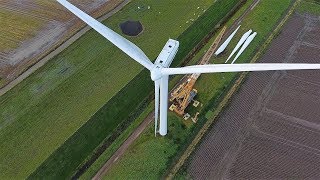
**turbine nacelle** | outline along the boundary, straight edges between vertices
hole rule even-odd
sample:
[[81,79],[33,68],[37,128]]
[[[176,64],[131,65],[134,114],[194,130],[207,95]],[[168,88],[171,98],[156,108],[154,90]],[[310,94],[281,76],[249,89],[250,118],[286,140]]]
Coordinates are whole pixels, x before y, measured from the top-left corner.
[[154,81],[160,80],[162,77],[162,73],[161,71],[163,67],[161,65],[157,65],[150,71],[151,75],[151,79]]

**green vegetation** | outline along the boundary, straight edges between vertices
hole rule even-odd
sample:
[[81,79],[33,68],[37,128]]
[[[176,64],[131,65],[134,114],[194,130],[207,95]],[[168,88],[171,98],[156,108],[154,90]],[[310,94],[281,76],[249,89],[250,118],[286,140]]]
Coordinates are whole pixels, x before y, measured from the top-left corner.
[[[73,142],[67,139],[73,135],[76,144],[80,146],[85,137],[81,135],[90,131],[85,131],[74,134],[105,104],[126,86],[134,86],[135,81],[130,85],[126,85],[141,71],[142,67],[121,52],[94,31],[89,32],[12,90],[0,97],[0,170],[2,177],[24,178],[29,175],[45,161],[50,162],[51,155],[63,144],[64,150],[68,150],[79,147],[66,142]],[[172,2],[168,0],[160,1],[149,1],[135,0],[125,7],[121,12],[116,14],[105,22],[110,27],[120,33],[119,23],[129,19],[139,19],[145,27],[144,33],[137,38],[129,38],[143,49],[151,59],[155,59],[157,55],[169,37],[178,37],[190,24],[185,22],[192,18],[196,19],[197,15],[203,14],[203,9],[207,9],[213,2],[209,0],[190,1],[181,0]],[[105,128],[102,135],[109,137],[120,123],[128,118],[119,119],[115,118],[119,114],[126,111],[126,118],[141,102],[141,96],[121,94],[122,100],[117,97],[113,98],[123,104],[113,107],[114,112],[99,113],[93,117],[105,118],[96,126]],[[83,149],[84,154],[79,153],[72,157],[66,156],[63,160],[68,161],[79,158],[78,162],[83,161],[88,153],[88,149],[93,149],[101,142],[101,138],[91,143],[88,148]],[[53,165],[57,168],[66,168],[61,174],[71,176],[76,167],[74,163],[71,168]],[[142,71],[143,82],[151,83],[148,73]],[[170,27],[169,31],[163,31],[164,27]],[[93,134],[97,129],[91,129]],[[41,175],[38,170],[35,174]],[[143,7],[139,11],[138,6]],[[124,103],[135,103],[130,105]],[[168,2],[172,5],[167,6]],[[53,172],[61,172],[57,170]]]
[[[202,75],[199,79],[196,85],[196,89],[198,89],[199,95],[197,99],[204,104],[204,106],[201,111],[201,115],[198,122],[195,126],[183,121],[175,115],[169,112],[169,133],[167,137],[155,138],[153,136],[153,128],[149,127],[146,131],[130,148],[126,153],[110,170],[108,174],[105,178],[112,179],[120,179],[124,178],[129,179],[139,179],[143,178],[152,179],[157,179],[165,174],[168,168],[177,155],[183,151],[183,149],[197,132],[203,123],[206,121],[205,114],[217,105],[223,94],[229,87],[237,76],[237,73],[219,73],[221,74],[207,75]],[[260,4],[243,21],[241,31],[234,39],[229,47],[228,46],[227,52],[230,52],[235,45],[242,34],[250,28],[258,32],[258,36],[256,38],[243,55],[239,58],[238,63],[243,62],[248,62],[254,55],[256,51],[265,41],[269,34],[274,28],[278,21],[283,15],[290,4],[292,0],[284,0],[280,2],[277,0],[261,0]],[[223,56],[217,59],[211,59],[216,63],[223,63],[228,53]],[[202,49],[199,53],[203,54]],[[270,16],[271,13],[275,16]]]
[[311,14],[320,16],[320,0],[303,0],[299,6],[297,10],[300,13],[311,13]]

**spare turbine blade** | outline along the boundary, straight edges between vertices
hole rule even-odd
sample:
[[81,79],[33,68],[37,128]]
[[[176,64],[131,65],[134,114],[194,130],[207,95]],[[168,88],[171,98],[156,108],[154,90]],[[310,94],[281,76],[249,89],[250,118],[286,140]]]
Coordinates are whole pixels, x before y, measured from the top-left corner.
[[142,65],[146,68],[150,70],[154,67],[153,63],[152,63],[142,50],[134,44],[118,34],[101,23],[82,11],[67,1],[65,0],[56,0],[65,7],[82,20],[94,29],[103,36],[120,49],[125,53]]
[[156,137],[158,127],[157,124],[158,120],[159,108],[159,99],[160,83],[158,79],[156,82],[155,80],[155,135]]
[[239,51],[234,59],[231,64],[235,64],[234,63],[240,56],[249,45],[253,40],[257,34],[255,31],[253,34],[248,37]]
[[256,64],[224,64],[204,65],[200,65],[190,66],[178,68],[163,68],[160,72],[164,75],[188,74],[199,73],[209,73],[230,72],[235,72],[256,71],[260,71],[281,70],[307,70],[320,69],[320,64],[314,64],[286,63],[258,63]]
[[239,29],[241,25],[238,26],[238,27],[226,40],[218,49],[215,53],[216,56],[223,52],[226,48],[230,42],[233,38],[236,33]]
[[249,31],[248,31],[244,34],[243,35],[235,47],[232,52],[229,56],[225,62],[226,64],[234,54],[241,46],[250,35],[252,32],[251,28]]

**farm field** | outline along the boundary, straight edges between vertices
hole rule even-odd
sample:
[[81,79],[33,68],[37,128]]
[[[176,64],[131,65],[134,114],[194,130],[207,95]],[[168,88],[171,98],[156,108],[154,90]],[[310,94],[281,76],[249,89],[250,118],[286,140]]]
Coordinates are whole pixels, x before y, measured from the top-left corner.
[[[145,178],[154,179],[164,176],[171,164],[177,157],[187,143],[189,138],[192,139],[193,135],[198,129],[206,120],[205,115],[207,111],[211,109],[216,105],[219,98],[223,95],[223,91],[228,88],[236,74],[232,73],[223,73],[225,74],[202,75],[199,79],[196,85],[199,95],[196,99],[203,103],[204,105],[202,109],[200,109],[201,113],[198,124],[194,125],[189,121],[184,121],[172,113],[169,113],[169,134],[165,137],[154,137],[153,123],[129,149],[122,158],[117,160],[117,161],[106,174],[105,179],[111,178],[118,179],[126,178],[137,179]],[[246,53],[240,58],[238,62],[248,62],[256,52],[257,47],[260,47],[265,41],[268,35],[273,29],[282,15],[287,9],[291,1],[287,0],[277,4],[277,8],[274,7],[275,1],[262,0],[256,8],[243,20],[242,24],[241,33],[238,33],[236,39],[240,38],[242,32],[247,31],[248,28],[252,28],[258,32],[259,34],[253,43],[248,49]],[[222,63],[226,57],[226,54],[218,59],[213,58],[211,62]],[[194,63],[196,60],[204,54],[204,49],[209,48],[206,46],[195,58],[192,62]],[[233,22],[241,14],[237,14],[226,24],[230,26]],[[229,48],[232,47],[237,43],[235,39],[226,51],[229,52],[233,49]],[[277,16],[273,17],[268,16],[267,14],[277,14]],[[248,1],[249,4],[254,1]],[[244,7],[248,7],[248,3]],[[243,8],[239,11],[243,12]],[[261,19],[255,18],[257,17],[261,17]],[[143,114],[146,116],[147,112]]]
[[[44,56],[55,48],[81,28],[84,24],[69,13],[54,0],[48,1],[35,0],[13,1],[6,1],[2,0],[0,3],[0,20],[1,24],[0,31],[0,35],[1,39],[0,44],[0,78],[3,79],[0,88],[16,78],[32,65],[39,61]],[[81,7],[96,17],[100,16],[106,12],[110,11],[120,4],[124,0],[110,0],[106,2],[101,0],[89,1],[76,1],[78,0],[72,2]]]
[[[0,113],[0,170],[4,177],[18,177],[23,178],[29,175],[72,135],[101,107],[117,93],[141,71],[141,67],[114,47],[103,38],[93,31],[89,32],[37,71],[6,94],[0,97],[1,108]],[[191,22],[185,23],[192,18],[196,19],[197,15],[201,15],[213,3],[208,0],[203,0],[195,2],[177,1],[168,8],[169,1],[144,1],[136,0],[127,5],[122,11],[104,22],[110,27],[119,32],[118,24],[130,18],[139,19],[145,27],[144,33],[135,38],[129,38],[143,49],[151,59],[154,59],[169,37],[173,38],[179,36],[186,28],[190,26]],[[109,135],[120,122],[116,122],[111,119],[107,119],[109,125],[105,136]],[[170,31],[162,31],[163,27],[171,27]],[[138,11],[138,6],[144,7]],[[120,68],[124,66],[131,68]],[[184,12],[178,14],[174,12]],[[152,8],[147,9],[148,5]]]
[[[320,159],[319,153],[320,147],[318,142],[320,129],[319,125],[320,81],[320,71],[278,71],[276,72],[250,73],[248,77],[230,103],[204,138],[186,164],[184,176],[194,179],[245,179],[249,178],[258,179],[316,179],[320,177],[319,165]],[[267,63],[280,62],[305,63],[319,63],[320,21],[318,16],[311,14],[315,10],[320,12],[320,6],[314,7],[315,3],[302,2],[303,9],[299,8],[291,17],[278,36],[272,43],[266,53],[259,61]],[[306,13],[308,8],[312,9],[311,13]]]

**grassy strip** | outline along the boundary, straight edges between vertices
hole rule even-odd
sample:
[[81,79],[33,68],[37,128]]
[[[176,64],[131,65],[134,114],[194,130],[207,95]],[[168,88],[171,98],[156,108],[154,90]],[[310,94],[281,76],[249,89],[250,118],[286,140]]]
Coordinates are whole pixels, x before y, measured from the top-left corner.
[[[107,120],[113,119],[113,122],[123,122],[129,116],[131,112],[135,112],[136,105],[148,97],[150,92],[152,91],[153,85],[149,78],[148,71],[144,70],[113,98],[70,138],[56,151],[31,175],[30,178],[47,177],[49,173],[50,176],[63,178],[66,177],[70,177],[75,170],[104,140],[107,142],[102,145],[107,147],[121,131],[123,129],[129,124],[128,121],[122,123],[123,127],[118,129],[116,136],[112,136],[103,132],[108,132],[116,127],[117,123],[111,123]],[[226,15],[234,5],[238,3],[236,0],[231,0],[227,2],[218,1],[214,8],[210,8],[186,31],[177,39],[181,42],[187,42],[192,38],[194,44],[198,44],[208,33],[207,31],[212,29],[204,29],[198,30],[198,26],[207,26],[212,27],[205,21],[203,17],[209,17],[213,16],[216,18],[209,18],[214,27],[220,19]],[[175,61],[180,63],[193,47],[184,45],[184,49],[179,51],[179,55]],[[217,8],[221,9],[224,6],[224,11],[217,13]],[[195,32],[191,30],[193,29],[197,30],[197,36],[194,35]],[[95,154],[92,161],[96,160]],[[100,151],[98,149],[98,155],[100,155]],[[126,97],[135,97],[130,99]],[[147,92],[145,93],[139,93],[141,92]],[[110,138],[106,140],[105,138]]]
[[306,0],[302,1],[300,6],[297,9],[298,12],[301,13],[310,13],[314,15],[318,15],[319,17],[320,13],[320,0]]
[[[163,138],[153,138],[153,128],[149,127],[146,131],[130,148],[127,152],[110,170],[106,178],[111,178],[120,179],[124,178],[135,179],[139,179],[143,178],[154,179],[158,178],[163,175],[174,160],[174,158],[179,152],[184,150],[185,146],[193,139],[192,137],[197,134],[198,131],[206,121],[205,115],[207,111],[212,109],[212,106],[216,106],[224,95],[225,90],[229,88],[237,75],[236,73],[218,73],[220,74],[208,75],[202,75],[196,84],[199,94],[198,99],[205,105],[201,110],[200,108],[201,115],[196,126],[186,120],[181,123],[181,119],[172,113],[169,113],[169,135]],[[259,34],[253,43],[247,50],[247,51],[239,60],[239,62],[245,62],[256,54],[257,47],[260,47],[266,40],[270,31],[272,31],[277,23],[282,14],[290,4],[290,0],[283,1],[279,2],[275,0],[262,0],[260,5],[242,22],[243,28],[248,28],[250,27],[259,32]],[[225,58],[226,54],[223,58],[213,59],[221,63]],[[269,17],[269,13],[278,15],[275,17]],[[234,47],[236,40],[235,40],[227,51],[230,51],[230,47]],[[238,33],[236,39],[240,38],[242,33]],[[242,32],[248,30],[242,28]],[[274,2],[278,2],[276,7]]]

